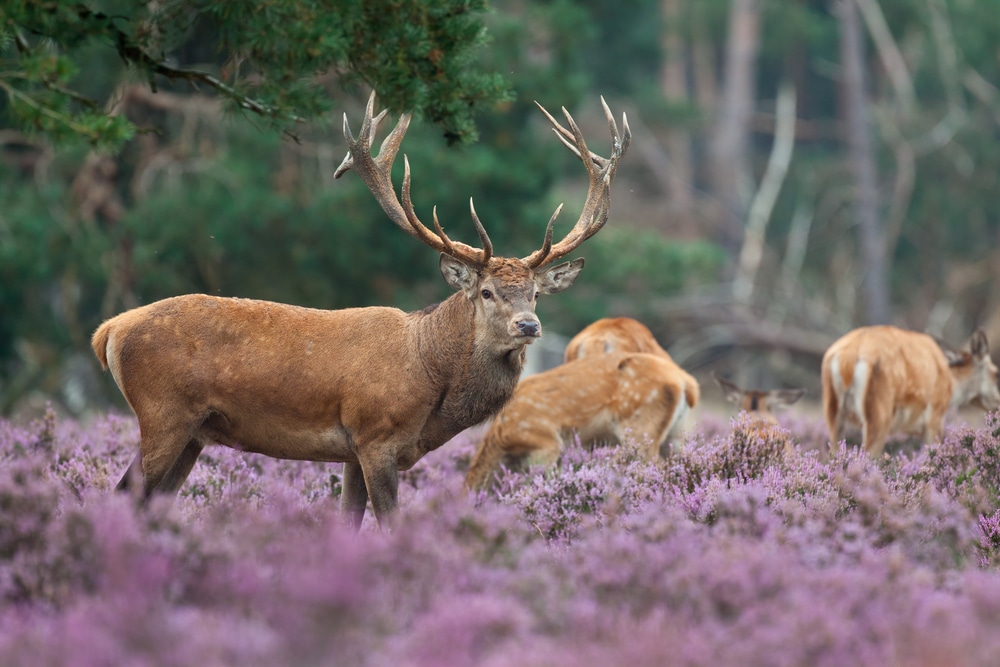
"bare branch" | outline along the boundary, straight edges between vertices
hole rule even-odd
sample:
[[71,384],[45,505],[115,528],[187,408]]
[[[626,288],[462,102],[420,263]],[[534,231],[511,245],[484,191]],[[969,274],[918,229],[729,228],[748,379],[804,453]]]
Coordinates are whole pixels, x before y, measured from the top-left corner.
[[737,273],[733,283],[734,296],[738,302],[748,303],[752,294],[754,281],[762,260],[767,225],[788,170],[794,148],[795,135],[796,95],[794,86],[786,84],[779,90],[776,107],[776,126],[775,137],[765,174],[750,206],[744,239],[739,257]]

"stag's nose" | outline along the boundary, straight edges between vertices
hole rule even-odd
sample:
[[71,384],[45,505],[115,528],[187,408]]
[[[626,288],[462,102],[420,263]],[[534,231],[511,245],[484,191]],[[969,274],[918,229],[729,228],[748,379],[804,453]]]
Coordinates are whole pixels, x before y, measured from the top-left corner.
[[520,335],[535,337],[539,336],[541,327],[539,323],[535,320],[522,320],[517,322],[516,327]]

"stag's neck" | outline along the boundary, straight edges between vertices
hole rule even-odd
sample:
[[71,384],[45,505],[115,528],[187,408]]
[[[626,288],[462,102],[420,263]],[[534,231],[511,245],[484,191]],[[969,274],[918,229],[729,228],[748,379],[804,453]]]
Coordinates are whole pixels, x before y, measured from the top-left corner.
[[477,335],[478,324],[474,305],[461,293],[457,293],[430,311],[422,314],[418,323],[420,356],[425,370],[440,390],[440,408],[439,415],[446,430],[457,432],[493,417],[509,400],[519,379],[524,365],[525,355],[523,346],[505,349],[488,343],[483,335]]

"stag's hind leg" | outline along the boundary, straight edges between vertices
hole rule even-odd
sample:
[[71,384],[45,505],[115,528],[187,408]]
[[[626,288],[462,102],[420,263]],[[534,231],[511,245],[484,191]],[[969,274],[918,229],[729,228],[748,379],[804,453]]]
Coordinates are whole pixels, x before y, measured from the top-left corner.
[[186,478],[202,450],[202,443],[196,439],[194,435],[202,420],[187,420],[164,428],[149,424],[149,419],[139,418],[140,436],[139,452],[118,484],[118,490],[129,490],[139,478],[141,473],[143,499],[147,499],[155,492],[163,491],[169,493],[175,492]]
[[175,494],[180,488],[190,473],[204,447],[203,443],[197,439],[191,439],[156,488],[155,492],[170,494]]
[[357,462],[344,463],[341,499],[341,513],[347,520],[349,525],[356,530],[360,529],[369,498],[368,492],[361,464]]
[[141,483],[142,479],[141,462],[141,453],[137,453],[130,464],[116,487],[116,491],[123,492],[129,491],[137,484]]

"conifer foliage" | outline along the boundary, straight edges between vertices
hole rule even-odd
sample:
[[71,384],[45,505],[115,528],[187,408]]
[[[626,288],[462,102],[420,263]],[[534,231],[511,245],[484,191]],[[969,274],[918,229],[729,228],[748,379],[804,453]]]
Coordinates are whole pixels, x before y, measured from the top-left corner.
[[449,140],[466,142],[475,137],[472,116],[477,107],[505,99],[509,95],[503,78],[475,68],[472,53],[486,40],[481,18],[487,7],[485,0],[331,2],[322,0],[170,0],[147,3],[14,0],[0,10],[0,88],[6,99],[6,114],[22,126],[56,139],[82,138],[95,145],[118,147],[138,129],[86,91],[109,73],[80,70],[95,49],[108,52],[103,62],[109,69],[126,67],[154,91],[161,86],[189,86],[218,93],[229,110],[249,114],[267,125],[293,134],[301,122],[316,119],[330,109],[329,83],[363,82],[379,91],[383,104],[395,109],[416,110],[441,127]]

